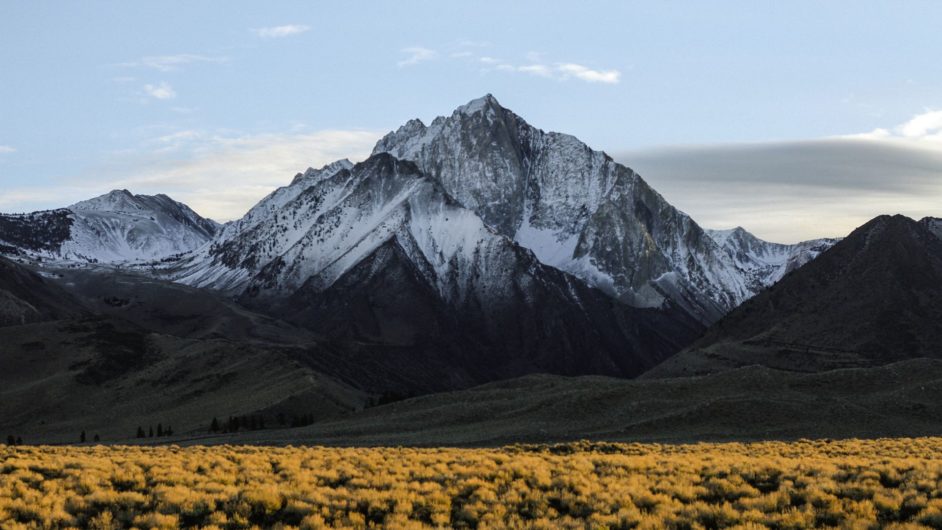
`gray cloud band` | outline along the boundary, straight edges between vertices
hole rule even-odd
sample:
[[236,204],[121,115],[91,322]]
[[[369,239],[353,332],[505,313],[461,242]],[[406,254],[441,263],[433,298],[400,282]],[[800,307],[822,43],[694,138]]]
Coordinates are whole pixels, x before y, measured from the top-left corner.
[[614,157],[637,171],[670,201],[694,217],[704,226],[720,228],[739,225],[765,236],[786,241],[843,234],[872,217],[884,213],[902,213],[916,217],[942,214],[942,145],[892,140],[842,138],[791,142],[678,147],[616,153]]

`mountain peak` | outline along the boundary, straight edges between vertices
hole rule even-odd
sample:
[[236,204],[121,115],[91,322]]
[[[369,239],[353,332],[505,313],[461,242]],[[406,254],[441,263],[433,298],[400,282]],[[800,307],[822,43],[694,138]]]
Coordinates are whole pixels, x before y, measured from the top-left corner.
[[472,100],[466,104],[457,108],[454,113],[467,114],[472,114],[490,109],[499,108],[503,108],[497,100],[492,94],[488,93],[482,97]]
[[136,204],[138,197],[134,195],[126,189],[115,189],[105,194],[73,204],[68,208],[74,210],[89,210],[112,211],[131,209],[135,210],[140,209],[140,205]]

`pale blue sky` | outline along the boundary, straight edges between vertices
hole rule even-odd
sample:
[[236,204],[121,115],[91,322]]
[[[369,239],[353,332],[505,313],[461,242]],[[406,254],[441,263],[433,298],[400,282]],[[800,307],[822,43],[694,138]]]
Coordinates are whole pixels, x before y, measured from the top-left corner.
[[[0,17],[0,212],[62,206],[118,186],[145,193],[164,191],[219,219],[235,218],[274,186],[288,182],[295,172],[340,156],[363,157],[377,136],[416,116],[426,121],[488,92],[536,126],[570,133],[634,166],[670,199],[706,224],[748,222],[750,217],[720,216],[696,196],[683,196],[684,179],[695,178],[696,165],[649,164],[655,175],[633,162],[673,156],[683,146],[802,141],[867,133],[869,138],[931,150],[942,144],[942,119],[930,112],[942,108],[942,3],[938,2],[379,2],[1,2]],[[759,232],[784,239],[841,232],[846,226],[811,220],[812,227],[800,233],[770,226]],[[787,177],[760,166],[749,168],[780,188]],[[912,136],[904,125],[921,114],[928,125]],[[908,211],[909,203],[878,203],[869,208]]]

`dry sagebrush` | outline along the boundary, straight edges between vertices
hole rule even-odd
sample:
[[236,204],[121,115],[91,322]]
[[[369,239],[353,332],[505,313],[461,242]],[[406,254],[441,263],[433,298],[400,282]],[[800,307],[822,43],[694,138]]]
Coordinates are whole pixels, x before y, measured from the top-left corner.
[[821,527],[846,528],[942,528],[942,438],[863,441],[676,445],[578,443],[553,446],[516,446],[498,449],[312,448],[231,447],[0,447],[0,528],[251,528],[522,528],[697,529],[701,528],[790,529]]

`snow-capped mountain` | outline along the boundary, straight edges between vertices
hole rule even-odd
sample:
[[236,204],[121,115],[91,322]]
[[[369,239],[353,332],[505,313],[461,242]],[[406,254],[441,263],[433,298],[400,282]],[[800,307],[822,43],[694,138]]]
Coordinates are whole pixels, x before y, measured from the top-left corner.
[[786,274],[806,264],[839,241],[839,239],[829,238],[816,239],[792,244],[783,244],[768,242],[758,238],[741,227],[724,230],[706,230],[707,234],[725,251],[743,273],[750,290],[757,292],[777,282]]
[[448,117],[438,117],[428,126],[415,119],[379,141],[373,153],[385,152],[414,162],[461,204],[480,215],[488,226],[534,252],[543,263],[569,272],[628,304],[643,307],[661,307],[667,300],[682,307],[703,322],[711,322],[756,292],[728,254],[688,216],[672,206],[631,169],[617,163],[603,152],[593,150],[573,136],[536,129],[488,95],[458,108]]
[[304,173],[288,186],[274,191],[240,220],[228,225],[214,241],[166,270],[178,282],[230,291],[245,303],[322,332],[435,350],[439,356],[451,349],[481,361],[482,352],[491,352],[497,358],[480,366],[499,367],[503,375],[540,369],[564,373],[636,374],[673,351],[700,328],[683,315],[625,307],[573,277],[540,262],[532,253],[487,225],[479,216],[450,197],[436,180],[427,177],[413,164],[381,152],[354,166],[345,161]]
[[[450,116],[437,118],[428,126],[414,119],[377,142],[371,162],[355,166],[346,159],[298,174],[289,185],[275,190],[240,219],[222,227],[163,195],[148,197],[117,191],[60,210],[0,218],[0,251],[73,261],[122,263],[168,260],[162,271],[177,281],[259,299],[283,297],[304,288],[322,292],[391,241],[440,299],[451,305],[473,299],[483,305],[507,287],[501,262],[525,249],[542,270],[555,269],[573,276],[631,307],[682,310],[701,323],[710,323],[829,246],[827,239],[786,246],[763,242],[744,231],[707,231],[667,202],[636,173],[569,135],[538,130],[488,95],[456,109]],[[395,164],[391,157],[415,164]]]
[[[428,126],[415,119],[377,142],[373,155],[385,153],[416,163],[425,190],[437,189],[433,194],[397,188],[404,183],[385,183],[362,176],[350,181],[353,166],[347,159],[297,175],[291,185],[278,189],[260,202],[241,219],[227,225],[211,245],[181,263],[173,274],[183,282],[240,293],[290,292],[309,281],[325,289],[395,234],[407,251],[418,238],[415,233],[405,238],[399,205],[382,201],[394,200],[409,204],[408,216],[415,216],[419,208],[437,207],[427,201],[452,203],[481,222],[475,230],[484,230],[530,250],[541,263],[573,275],[633,307],[679,307],[703,323],[710,323],[828,246],[826,241],[789,245],[765,244],[752,237],[722,237],[722,232],[706,232],[688,216],[671,205],[634,172],[569,135],[542,131],[533,127],[488,95],[458,108],[448,117],[439,117]],[[454,214],[434,228],[438,238],[465,237],[465,216]],[[438,285],[440,291],[451,289],[461,297],[466,287]],[[386,185],[395,187],[402,197],[383,190]],[[488,274],[480,268],[474,274]]]
[[83,263],[114,263],[159,260],[172,255],[191,251],[210,241],[221,226],[197,214],[187,206],[161,194],[153,196],[131,194],[126,190],[114,190],[104,195],[74,204],[67,208],[16,215],[10,214],[0,215],[0,253]]

